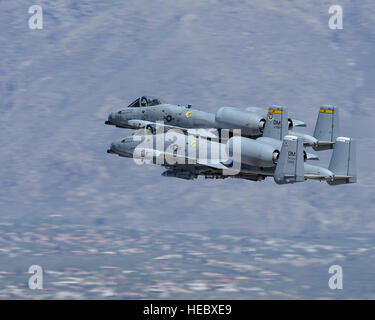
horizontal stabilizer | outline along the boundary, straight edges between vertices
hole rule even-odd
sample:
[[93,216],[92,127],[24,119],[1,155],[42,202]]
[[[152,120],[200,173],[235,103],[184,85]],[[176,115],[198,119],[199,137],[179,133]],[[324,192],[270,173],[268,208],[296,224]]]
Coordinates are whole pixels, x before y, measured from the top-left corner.
[[326,180],[327,178],[327,176],[325,175],[321,175],[309,174],[305,174],[305,176],[303,176],[307,179],[312,180]]
[[300,120],[295,119],[291,119],[293,127],[305,127],[307,126],[306,123]]
[[306,160],[319,160],[319,157],[317,155],[310,153],[306,153]]
[[319,141],[317,142],[318,146],[324,147],[325,146],[329,148],[327,149],[332,149],[334,144],[334,142],[330,141]]
[[290,129],[288,133],[289,135],[298,136],[296,137],[302,138],[303,144],[305,146],[309,146],[313,147],[317,145],[318,144],[318,140],[314,137],[310,135],[302,133],[295,131],[291,131]]

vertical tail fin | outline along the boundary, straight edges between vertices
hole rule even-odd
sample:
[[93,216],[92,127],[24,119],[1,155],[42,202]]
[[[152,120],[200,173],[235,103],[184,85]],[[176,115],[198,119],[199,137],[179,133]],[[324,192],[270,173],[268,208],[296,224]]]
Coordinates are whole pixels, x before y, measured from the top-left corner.
[[288,118],[287,109],[283,107],[274,106],[269,108],[267,117],[263,133],[263,137],[267,137],[272,138],[278,140],[283,140],[284,136],[288,135]]
[[303,144],[302,139],[295,136],[285,136],[282,145],[280,154],[276,168],[274,174],[274,179],[277,184],[282,184],[300,182],[304,181],[304,165]]
[[331,185],[353,183],[357,183],[356,160],[356,142],[350,138],[342,137],[337,137],[328,169],[333,172],[334,176],[333,181],[327,181]]
[[314,132],[314,136],[318,141],[318,145],[312,148],[317,151],[323,150],[332,149],[335,142],[340,133],[339,122],[339,108],[332,106],[322,106],[320,108],[315,128]]

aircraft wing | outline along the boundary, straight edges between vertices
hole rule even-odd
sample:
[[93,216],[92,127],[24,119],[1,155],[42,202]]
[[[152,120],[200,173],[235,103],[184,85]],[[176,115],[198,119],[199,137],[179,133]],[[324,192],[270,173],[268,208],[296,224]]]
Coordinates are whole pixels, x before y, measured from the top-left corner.
[[[208,167],[219,170],[227,169],[231,169],[233,161],[228,164],[224,163],[218,159],[201,159],[193,157],[186,156],[184,155],[174,154],[170,152],[160,151],[153,149],[145,148],[139,153],[134,153],[133,157],[141,159],[146,162],[152,162],[152,157],[163,157],[164,159],[168,158],[173,159],[178,164],[184,164],[188,163],[188,164],[197,166]],[[168,166],[167,162],[166,164],[162,164],[162,166]],[[173,166],[173,164],[170,165]]]
[[156,130],[157,126],[161,126],[160,127],[168,130],[173,129],[181,130],[183,132],[189,135],[199,136],[209,138],[218,138],[218,135],[215,133],[219,133],[217,129],[210,130],[212,129],[203,129],[205,128],[197,129],[189,129],[177,126],[173,126],[164,124],[162,123],[158,123],[142,120],[129,120],[128,123],[130,125],[137,128],[145,128],[149,129],[153,132],[152,133],[156,132]]
[[216,160],[216,159],[208,161],[204,159],[198,159],[196,160],[197,164],[199,164],[204,166],[211,167],[217,169],[230,169],[231,165],[226,165],[222,162],[220,160]]
[[218,130],[216,129],[211,130],[209,129],[187,129],[181,128],[181,129],[186,131],[189,135],[199,136],[209,138],[219,138],[219,136],[214,132],[218,133]]

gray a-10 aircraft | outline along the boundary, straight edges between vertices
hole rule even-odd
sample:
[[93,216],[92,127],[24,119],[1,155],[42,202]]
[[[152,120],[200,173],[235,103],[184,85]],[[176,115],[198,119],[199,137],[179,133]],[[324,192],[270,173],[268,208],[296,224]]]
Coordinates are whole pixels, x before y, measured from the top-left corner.
[[194,179],[201,175],[207,178],[239,178],[256,181],[260,181],[269,176],[273,176],[276,183],[281,184],[300,182],[309,179],[324,181],[331,185],[355,183],[356,177],[355,142],[349,138],[334,136],[338,134],[337,117],[334,121],[335,108],[321,108],[319,114],[315,131],[324,143],[323,148],[327,146],[331,147],[331,141],[335,140],[331,159],[328,169],[322,167],[309,164],[305,161],[312,159],[316,159],[314,155],[310,155],[304,150],[303,139],[288,132],[288,121],[286,108],[280,107],[273,107],[268,110],[263,136],[256,139],[247,138],[240,135],[235,135],[228,139],[226,143],[188,134],[183,131],[172,129],[165,132],[153,134],[146,130],[141,135],[135,134],[111,145],[107,152],[117,154],[121,156],[151,161],[167,168],[163,176],[175,177],[185,179]]
[[[240,110],[232,107],[222,107],[214,114],[191,108],[191,106],[180,106],[167,103],[158,98],[147,96],[142,96],[134,101],[127,107],[117,112],[110,114],[105,124],[112,125],[117,127],[133,129],[146,128],[155,134],[157,121],[163,121],[166,129],[176,128],[194,135],[205,135],[210,138],[217,137],[220,133],[220,129],[241,129],[241,135],[245,137],[256,138],[263,135],[265,127],[267,115],[267,110],[256,107],[249,107],[244,110]],[[324,141],[319,140],[319,134],[313,136],[297,132],[291,130],[296,127],[303,127],[307,125],[299,120],[288,118],[286,124],[290,134],[302,138],[304,146],[310,146],[317,150],[331,149],[336,140]],[[203,130],[203,129],[219,129],[215,131]]]

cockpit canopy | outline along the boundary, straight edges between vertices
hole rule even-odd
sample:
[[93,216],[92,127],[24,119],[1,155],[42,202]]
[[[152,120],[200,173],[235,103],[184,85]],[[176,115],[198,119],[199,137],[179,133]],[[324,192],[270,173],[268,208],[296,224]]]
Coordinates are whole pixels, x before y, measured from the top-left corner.
[[142,96],[131,103],[128,107],[141,107],[154,106],[159,105],[165,103],[164,101],[155,97],[149,96]]

